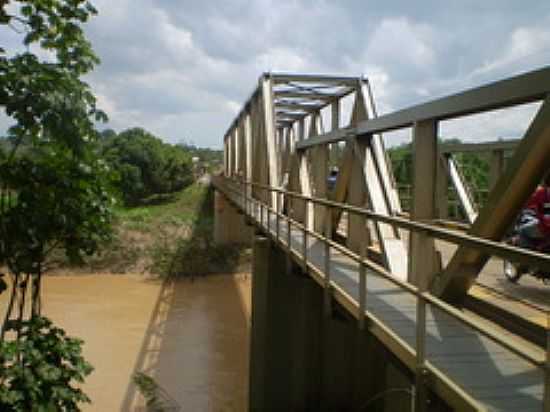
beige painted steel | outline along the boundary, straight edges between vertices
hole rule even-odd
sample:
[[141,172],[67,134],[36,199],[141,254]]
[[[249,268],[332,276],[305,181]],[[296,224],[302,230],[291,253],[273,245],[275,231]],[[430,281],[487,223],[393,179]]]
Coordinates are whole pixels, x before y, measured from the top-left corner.
[[[351,179],[357,150],[351,150],[358,143],[348,144],[332,198],[338,201],[349,201],[351,194],[362,206],[366,204],[378,213],[390,217],[401,212],[382,140],[376,133],[407,127],[424,120],[438,121],[494,109],[541,100],[550,90],[550,67],[536,71],[467,91],[383,116],[368,118],[364,87],[369,84],[363,79],[311,75],[267,74],[261,77],[259,84],[225,135],[225,171],[227,176],[247,176],[248,181],[274,187],[282,187],[283,182],[297,189],[299,193],[318,195],[316,187],[322,185],[321,176],[328,169],[327,160],[310,149],[317,145],[343,141],[364,140],[368,146],[365,150],[364,162],[358,161],[364,179],[368,173],[368,181],[357,188],[355,182],[358,178]],[[341,114],[340,99],[352,93],[357,96],[350,126],[338,128]],[[300,109],[296,114],[286,109],[296,109],[296,106],[325,108],[331,112],[331,130],[325,134],[320,123],[327,114],[311,116],[309,111]],[[523,196],[503,195],[502,203],[496,203],[507,212],[495,213],[508,221],[513,214],[509,199],[516,205],[524,201],[516,200]],[[275,197],[255,187],[252,191],[254,198],[268,198],[273,206]],[[518,172],[518,176],[544,173],[529,164],[526,172]],[[296,141],[286,156],[290,130],[294,130]],[[378,236],[383,242],[386,237],[380,230],[380,225],[390,226],[394,223],[377,221]],[[250,117],[250,144],[247,145],[245,119],[245,115]],[[333,228],[338,222],[341,210],[333,210]],[[307,216],[314,220],[323,213],[319,209]],[[512,142],[497,142],[503,150],[508,150]],[[371,113],[376,115],[372,96],[369,91]],[[384,252],[387,259],[396,261],[386,247]],[[465,145],[462,150],[481,150],[480,145],[476,148]],[[306,138],[306,115],[309,131],[318,128]],[[366,230],[364,225],[351,225],[354,229]],[[350,193],[351,186],[364,194]],[[475,272],[479,262],[467,269]],[[442,203],[438,201],[440,217],[443,209]],[[458,294],[465,293],[466,288],[458,289]],[[276,114],[279,108],[287,113]],[[526,161],[528,156],[523,156],[521,161]],[[499,238],[493,233],[491,239]],[[295,85],[304,81],[306,85]],[[515,181],[525,182],[519,177]],[[548,120],[540,120],[541,125]],[[443,150],[456,150],[451,147]]]
[[[383,132],[412,126],[415,122],[428,119],[445,120],[482,112],[521,104],[534,102],[543,99],[550,91],[550,66],[541,69],[449,96],[379,117],[362,123],[357,127],[356,134],[365,136],[375,133]],[[313,140],[300,144],[300,149],[322,143],[332,143],[333,141],[323,136],[318,136]]]
[[[300,192],[306,196],[312,196],[311,180],[311,176],[306,154],[302,152],[298,153],[299,169]],[[313,228],[314,214],[314,205],[310,202],[306,202],[302,201],[303,203],[302,209],[304,214],[302,222],[306,224],[304,225],[309,229]]]
[[[316,197],[323,198],[327,198],[328,161],[328,147],[324,146],[319,146],[311,150],[311,157],[313,192]],[[316,205],[314,208],[314,226],[316,231],[323,232],[326,224],[326,211],[324,206]]]
[[[397,232],[389,224],[378,222],[374,223],[375,228],[380,247],[384,258],[385,265],[392,274],[401,280],[407,280],[408,256],[404,242],[398,237]],[[380,178],[377,169],[380,169],[380,165],[377,165],[370,142],[361,149],[365,151],[357,156],[363,159],[365,184],[368,201],[371,210],[378,214],[383,215],[390,216],[390,210],[387,198],[384,195],[384,185]],[[360,150],[361,146],[355,146]]]
[[[367,306],[368,327],[381,341],[414,372],[417,364],[415,352],[410,345],[411,340],[408,334],[403,338],[403,331],[398,330],[406,323],[397,322],[390,327],[386,322],[391,319],[378,318],[378,313],[385,317],[388,309],[385,305],[383,312],[378,312],[375,307]],[[428,374],[425,383],[452,406],[458,410],[483,410],[483,406],[474,399],[436,366],[430,361],[425,363]],[[458,350],[463,355],[470,355],[464,363],[458,358],[450,363],[456,371],[472,371],[471,364],[476,362],[475,356],[480,356],[487,361],[496,362],[500,359],[505,360],[507,355],[499,351],[489,354],[484,349],[473,353],[460,351],[462,345],[467,344],[478,349],[481,342],[473,335],[463,335],[468,339],[474,339],[471,343],[461,340],[462,334],[456,334],[459,330],[452,329],[445,332],[445,324],[439,321],[435,325],[431,323],[427,330],[430,334],[449,335],[447,339],[459,339],[453,344],[447,340],[443,341],[437,340],[445,350]],[[514,343],[490,330],[483,324],[469,319],[459,311],[450,307],[429,294],[422,294],[426,302],[453,317],[494,339],[509,350],[518,355],[522,353],[522,349],[516,348]],[[366,261],[368,269],[376,272],[399,287],[389,294],[385,287],[380,291],[385,299],[391,299],[394,305],[407,313],[415,309],[405,302],[407,293],[397,293],[400,287],[402,292],[408,291],[413,293],[417,290],[406,283],[399,282],[383,269]],[[491,377],[491,393],[487,393],[488,381],[477,378],[484,386],[475,390],[483,395],[483,403],[489,399],[502,405],[501,395],[510,397],[510,388],[502,387],[503,379],[525,376],[527,380],[530,372],[518,372],[497,375],[489,373]],[[350,310],[351,314],[359,319],[357,294],[351,283],[341,283],[348,282],[332,269],[336,276],[331,284],[335,299]],[[320,285],[324,284],[323,274],[318,271],[323,265],[322,257],[312,243],[308,255],[311,260],[307,263],[309,272]],[[292,248],[287,249],[288,253],[296,259],[303,259],[299,251],[302,246],[299,241],[301,237],[299,228],[294,228]],[[349,268],[353,266],[349,259],[338,258],[333,259],[333,268]],[[265,223],[258,223],[256,215],[256,221],[270,237],[272,231],[265,229]],[[530,360],[536,369],[540,361],[538,355],[535,360]],[[371,282],[376,281],[377,277],[370,273]],[[430,323],[434,315],[433,308],[430,312]],[[340,255],[346,250],[337,249]],[[461,384],[469,384],[470,382],[462,380]],[[472,372],[479,375],[486,371]],[[532,359],[529,354],[526,359]],[[356,279],[352,284],[357,285]],[[331,247],[336,248],[334,242]]]
[[[276,187],[280,187],[280,173],[279,160],[277,155],[278,151],[275,141],[275,117],[273,103],[272,78],[265,76],[261,81],[263,112],[264,117],[263,121],[267,152],[267,167],[269,171],[269,185]],[[271,205],[275,205],[276,201],[275,196],[271,196]]]
[[[345,180],[343,175],[339,180],[347,184],[347,195],[349,203],[360,207],[365,207],[367,200],[367,194],[365,186],[366,182],[366,177],[363,170],[365,159],[361,154],[365,152],[366,146],[364,142],[359,143],[355,139],[347,143],[350,147],[350,152],[348,157],[351,161],[350,168],[350,172],[344,171],[349,177]],[[354,214],[348,214],[347,219],[348,225],[346,241],[348,248],[360,254],[363,253],[366,248],[372,244],[372,238],[369,231],[365,217]],[[350,121],[350,126],[355,127],[360,121],[368,119],[368,114],[362,93],[358,90],[355,95],[355,99]],[[337,187],[337,191],[343,189]],[[344,165],[345,168],[349,166]]]
[[455,189],[461,207],[469,224],[474,222],[478,215],[472,195],[465,179],[453,157],[449,154],[446,158],[449,175],[451,182]]
[[[350,138],[346,143],[338,167],[338,174],[332,198],[336,202],[344,202],[348,195],[349,180],[350,180],[354,163],[353,158],[354,154],[353,149],[354,141]],[[332,213],[332,227],[337,228],[341,217],[342,211],[339,209],[334,209]],[[362,204],[363,200],[359,200]]]
[[[512,221],[549,168],[550,140],[550,98],[547,97],[517,148],[506,171],[498,180],[495,186],[489,195],[486,206],[482,209],[468,233],[487,239],[500,240]],[[434,285],[434,292],[449,301],[461,301],[489,257],[479,251],[460,246],[441,276]]]
[[[411,212],[411,220],[431,220],[437,217],[435,196],[436,192],[438,162],[437,125],[436,121],[424,121],[414,125],[413,148],[413,192]],[[409,238],[410,244],[410,252],[408,281],[422,290],[426,290],[436,274],[439,266],[436,261],[437,256],[434,239],[426,234],[420,233],[411,233]]]
[[[381,134],[373,134],[370,139],[370,144],[377,168],[377,172],[381,181],[381,185],[389,213],[392,214],[400,213],[402,211],[398,193],[389,158],[386,152],[384,142]],[[377,117],[377,113],[372,92],[366,79],[359,80],[359,89],[364,101],[368,96],[369,106],[363,102],[368,114],[368,106],[371,110],[371,117]],[[399,235],[396,231],[396,236],[399,237]]]
[[437,180],[436,185],[436,199],[437,215],[439,219],[446,219],[449,217],[448,210],[449,205],[448,196],[448,170],[446,162],[446,157],[440,153],[437,162],[437,171],[436,176]]
[[[362,166],[354,150],[352,149],[353,156],[347,181],[347,204],[365,208],[367,200],[365,188],[365,178]],[[362,249],[366,248],[372,244],[372,240],[367,225],[367,221],[364,216],[348,213],[347,218],[347,235],[346,244],[348,248],[360,254]],[[364,146],[364,143],[350,142],[349,144],[354,146],[358,144]],[[343,181],[343,175],[339,180]]]
[[[394,213],[392,209],[392,200],[395,201],[396,194],[392,194],[392,190],[385,156],[382,152],[382,143],[379,137],[372,136],[366,141],[357,141],[354,147],[355,162],[362,167],[362,182],[352,181],[350,185],[357,185],[363,188],[369,207],[376,213],[389,216]],[[404,281],[407,277],[408,258],[405,245],[398,236],[398,232],[386,223],[375,222],[374,226],[381,251],[386,266],[393,275]],[[368,113],[363,84],[356,93],[355,107],[352,114],[351,125],[356,124],[368,117]],[[363,217],[357,216],[351,216],[349,229],[357,231],[364,230],[364,226],[355,225],[354,220],[360,221]],[[360,232],[353,236],[360,241],[363,237]],[[349,230],[347,236],[351,236]],[[354,239],[350,244],[353,245]],[[378,156],[375,155],[378,150]]]

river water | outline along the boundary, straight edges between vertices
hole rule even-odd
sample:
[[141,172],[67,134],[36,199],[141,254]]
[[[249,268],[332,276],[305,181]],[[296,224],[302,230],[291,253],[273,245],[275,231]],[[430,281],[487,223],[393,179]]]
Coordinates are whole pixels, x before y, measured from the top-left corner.
[[[44,314],[66,329],[69,334],[85,339],[84,355],[96,368],[83,387],[94,403],[83,407],[84,411],[104,412],[113,411],[144,411],[143,400],[132,383],[131,377],[135,371],[142,371],[153,377],[162,389],[168,404],[181,411],[214,411],[219,412],[246,411],[247,399],[249,321],[250,307],[250,283],[248,275],[219,275],[189,280],[165,282],[132,275],[47,276],[44,283],[43,306]],[[6,302],[7,293],[0,296],[0,306]]]

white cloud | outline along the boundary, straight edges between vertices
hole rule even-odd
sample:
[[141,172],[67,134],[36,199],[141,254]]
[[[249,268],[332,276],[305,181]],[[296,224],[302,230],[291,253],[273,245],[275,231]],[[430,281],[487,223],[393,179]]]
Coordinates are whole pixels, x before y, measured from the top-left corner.
[[[264,71],[311,72],[344,75],[367,75],[371,81],[379,113],[386,113],[546,64],[550,41],[550,12],[542,1],[527,8],[506,0],[466,6],[429,0],[423,2],[395,1],[375,5],[359,0],[340,2],[304,0],[265,0],[250,2],[243,0],[219,0],[198,2],[194,0],[93,0],[100,13],[85,29],[104,63],[87,79],[97,92],[99,105],[107,111],[111,120],[109,126],[118,129],[140,126],[173,141],[183,139],[207,146],[221,146],[223,134]],[[471,119],[469,123],[449,131],[469,138],[495,137],[520,133],[521,129],[513,127],[528,118],[530,113],[520,112],[508,118]],[[7,48],[12,44],[12,36],[1,33]],[[7,124],[6,119],[0,118],[0,124]]]
[[505,39],[504,43],[506,46],[502,54],[495,59],[485,61],[483,65],[477,69],[473,71],[470,77],[476,77],[512,67],[527,60],[537,59],[550,52],[550,30],[546,27],[536,27],[532,28],[520,27],[512,32],[509,39]]
[[256,58],[255,66],[259,72],[271,71],[300,72],[305,70],[308,65],[306,59],[297,52],[289,48],[281,47],[267,49],[267,50]]
[[403,17],[395,18],[384,19],[376,29],[370,39],[365,54],[367,59],[378,62],[384,66],[405,65],[409,71],[411,67],[417,70],[427,71],[431,72],[435,63],[436,57],[433,49],[434,37],[433,31],[429,25],[414,23]]
[[524,134],[538,110],[541,104],[537,102],[520,106],[470,116],[440,123],[440,136],[447,138],[459,138],[464,141],[470,142],[483,141],[494,141],[500,139],[515,139],[522,138]]

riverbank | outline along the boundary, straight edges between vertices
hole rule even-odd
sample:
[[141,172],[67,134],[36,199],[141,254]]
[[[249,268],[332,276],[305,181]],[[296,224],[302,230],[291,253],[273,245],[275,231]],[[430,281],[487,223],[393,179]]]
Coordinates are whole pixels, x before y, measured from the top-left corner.
[[[55,268],[44,277],[42,290],[43,314],[65,329],[68,334],[84,340],[84,357],[96,368],[83,385],[83,390],[92,400],[92,405],[82,405],[82,410],[90,412],[119,411],[144,411],[144,401],[132,380],[139,371],[153,378],[166,405],[182,408],[168,410],[246,411],[248,375],[248,330],[250,311],[249,250],[216,246],[212,241],[213,219],[213,193],[207,184],[195,184],[180,192],[151,200],[149,204],[132,208],[119,208],[116,212],[113,240],[80,267],[69,267],[61,255],[55,257],[50,264]],[[4,309],[6,294],[0,297],[0,309]]]
[[184,276],[194,277],[211,273],[226,273],[239,272],[249,264],[250,258],[248,251],[237,248],[217,245],[213,244],[213,189],[207,184],[196,183],[183,190],[167,196],[150,198],[148,204],[136,207],[118,207],[115,211],[114,228],[112,241],[102,246],[97,254],[87,259],[84,265],[77,267],[68,266],[63,255],[54,256],[50,266],[54,268],[48,274],[60,275],[79,273],[137,273],[164,276]]

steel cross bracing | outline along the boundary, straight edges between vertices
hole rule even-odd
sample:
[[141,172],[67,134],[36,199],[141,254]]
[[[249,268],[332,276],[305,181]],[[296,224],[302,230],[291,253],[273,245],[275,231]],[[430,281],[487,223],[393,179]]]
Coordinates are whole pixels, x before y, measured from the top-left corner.
[[[507,228],[548,168],[550,149],[550,67],[378,117],[367,80],[363,78],[276,74],[269,73],[262,76],[257,87],[225,135],[225,176],[245,182],[243,196],[303,225],[304,231],[320,234],[331,242],[342,215],[347,215],[346,250],[368,258],[373,251],[389,276],[452,302],[460,302],[492,253],[549,268],[549,259],[535,253],[516,251],[508,247],[497,254],[490,241],[500,241]],[[494,176],[487,203],[481,210],[468,210],[470,199],[463,181],[449,154],[438,143],[438,125],[440,121],[536,101],[542,103],[524,137],[519,140],[513,156],[498,176]],[[459,191],[463,185],[463,206],[472,222],[466,241],[461,242],[449,264],[443,267],[435,250],[434,227],[428,224],[442,217],[442,182],[450,178]],[[399,199],[380,133],[411,127],[413,138],[413,192],[409,226],[394,216],[402,215]],[[334,188],[330,191],[327,183],[329,166],[337,163],[339,171]],[[349,123],[343,121],[342,100],[348,98],[353,100]],[[332,207],[322,203],[323,199],[368,211],[368,213],[351,213],[344,207]],[[548,374],[545,372],[545,411],[550,409]],[[398,229],[404,227],[411,230],[407,246]],[[278,196],[277,190],[286,190],[302,196]],[[322,202],[307,201],[314,198]]]
[[[550,152],[550,67],[538,70],[382,116],[377,117],[368,81],[364,78],[266,73],[260,78],[259,84],[225,135],[225,176],[241,176],[247,181],[290,190],[357,206],[365,206],[377,213],[392,216],[402,211],[380,133],[391,130],[412,128],[414,174],[411,219],[424,221],[440,218],[444,213],[440,203],[442,181],[450,177],[460,193],[463,206],[472,222],[470,233],[486,239],[500,240],[511,223],[548,168]],[[505,169],[494,180],[486,205],[480,210],[475,210],[457,168],[440,160],[442,152],[437,140],[440,121],[536,101],[543,102]],[[467,248],[459,248],[447,266],[442,268],[438,259],[433,240],[413,235],[407,248],[398,231],[389,224],[376,222],[369,224],[362,217],[350,216],[347,220],[347,247],[359,253],[364,245],[377,250],[384,266],[399,279],[418,284],[422,281],[438,295],[452,301],[461,301],[488,259],[487,254]],[[309,228],[325,231],[330,220],[332,230],[337,227],[341,217],[341,211],[332,211],[329,216],[323,208],[310,206],[306,209],[304,202],[294,201],[279,206],[299,221],[306,221]],[[335,163],[333,153],[338,153],[339,174],[334,188],[329,194],[327,179],[330,164]],[[353,99],[350,122],[342,121],[342,100],[347,96]],[[269,196],[249,187],[255,197]],[[275,206],[275,196],[271,194],[270,204]]]
[[[313,75],[268,73],[260,78],[259,85],[247,102],[227,132],[224,140],[226,157],[225,172],[226,176],[240,176],[249,181],[297,191],[301,193],[325,198],[329,197],[328,178],[330,164],[338,167],[338,175],[331,199],[359,206],[368,206],[378,213],[390,216],[402,210],[381,137],[373,134],[369,139],[358,140],[351,131],[362,121],[375,117],[376,111],[367,79],[359,77],[338,77]],[[371,229],[364,218],[353,216],[348,219],[347,240],[349,248],[358,252],[366,239],[369,246],[377,246],[385,265],[402,280],[406,280],[408,263],[406,248],[397,230],[384,223],[375,223]],[[303,202],[294,201],[280,205],[299,221],[307,221],[308,227],[325,231],[331,219],[331,227],[336,228],[341,218],[340,210],[329,214],[322,208],[310,206],[306,211]],[[296,150],[297,144],[318,136],[350,130],[342,144],[323,144],[307,150]],[[352,111],[348,123],[343,120],[342,101],[348,97],[352,101]],[[275,197],[271,195],[270,204],[275,205]],[[266,196],[255,192],[254,197]]]

